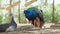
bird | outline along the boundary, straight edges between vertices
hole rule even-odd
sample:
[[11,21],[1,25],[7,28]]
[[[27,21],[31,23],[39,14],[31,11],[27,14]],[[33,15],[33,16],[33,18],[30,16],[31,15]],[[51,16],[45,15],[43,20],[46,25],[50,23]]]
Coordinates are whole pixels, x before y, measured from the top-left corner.
[[[42,10],[39,10],[38,8],[35,7],[32,7],[25,10],[24,10],[25,17],[27,18],[29,21],[32,21],[32,23],[35,27],[39,27],[42,28],[42,26],[44,25],[44,17],[43,17],[43,14],[42,14],[43,12]],[[37,23],[39,23],[37,24]],[[38,22],[39,21],[39,22]],[[35,24],[35,25],[34,24]]]
[[4,32],[9,31],[10,32],[11,31],[15,31],[17,27],[17,25],[15,21],[14,20],[13,16],[11,16],[11,22],[9,23],[1,24],[0,27],[0,32]]

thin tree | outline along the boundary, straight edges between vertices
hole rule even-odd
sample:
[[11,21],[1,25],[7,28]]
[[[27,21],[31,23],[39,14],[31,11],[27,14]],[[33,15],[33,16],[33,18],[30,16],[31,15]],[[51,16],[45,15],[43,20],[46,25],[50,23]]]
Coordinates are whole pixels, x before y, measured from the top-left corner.
[[48,5],[47,0],[45,0],[45,5],[47,6]]
[[[9,15],[11,21],[11,19],[12,13],[10,8]],[[12,5],[12,0],[10,0],[10,5]],[[10,22],[10,21],[9,20],[9,22]]]
[[2,0],[0,0],[0,7],[1,9],[1,4]]
[[[20,24],[20,5],[19,3],[18,10],[18,18]],[[20,0],[19,1],[20,3]]]
[[53,0],[53,4],[52,11],[52,23],[54,23],[54,0]]

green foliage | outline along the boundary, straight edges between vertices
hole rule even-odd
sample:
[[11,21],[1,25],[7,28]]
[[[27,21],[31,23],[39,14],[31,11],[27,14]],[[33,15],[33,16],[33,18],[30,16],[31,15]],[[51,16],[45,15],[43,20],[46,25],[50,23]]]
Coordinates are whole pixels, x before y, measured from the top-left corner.
[[51,22],[52,18],[52,14],[51,11],[52,13],[51,9],[49,10],[46,9],[43,13],[45,23],[46,22]]
[[7,17],[6,16],[5,21],[7,24],[10,20],[9,19],[11,18]]
[[57,22],[58,22],[58,13],[55,13],[54,16],[54,21]]
[[0,0],[1,3],[2,0]]
[[20,15],[21,19],[20,17],[21,21],[20,19],[21,23],[23,23],[25,22],[25,17],[23,13]]
[[[50,21],[51,23],[52,17],[52,7],[51,6],[49,7],[47,8],[49,9],[45,8],[45,11],[43,13],[45,22],[49,23]],[[60,5],[56,5],[58,6],[55,6],[54,15],[54,22],[56,22],[57,23],[60,19],[59,15],[60,11]]]
[[2,16],[0,16],[0,25],[2,22]]
[[55,18],[54,17],[55,22],[58,22],[60,19],[60,14],[59,16],[60,12],[60,5],[56,5],[58,6],[55,6],[55,12],[54,16]]

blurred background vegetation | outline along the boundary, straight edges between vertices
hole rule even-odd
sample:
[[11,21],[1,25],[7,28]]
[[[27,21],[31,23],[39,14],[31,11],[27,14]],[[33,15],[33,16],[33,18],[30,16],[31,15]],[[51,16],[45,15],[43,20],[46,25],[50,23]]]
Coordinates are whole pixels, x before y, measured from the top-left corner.
[[[24,0],[21,0],[22,2],[20,8],[21,6],[20,11],[20,17],[19,19],[19,15],[18,12],[19,14],[18,6],[14,7],[12,10],[13,14],[15,18],[15,20],[18,24],[19,20],[20,19],[20,23],[26,23],[26,20],[23,12],[25,8],[26,10],[28,8],[31,7],[37,7],[38,9],[42,9],[43,10],[43,14],[45,23],[51,23],[52,19],[52,10],[53,6],[52,8],[53,2],[52,0],[39,0],[36,2],[36,6],[34,3],[30,5],[27,7],[26,8],[22,6],[22,3],[26,2],[26,0],[23,1]],[[3,11],[4,9],[5,8],[10,5],[10,2],[11,0],[0,0],[0,24],[4,23],[8,23],[10,21],[9,16],[9,12],[7,11]],[[54,22],[56,23],[60,22],[60,3],[56,3],[60,1],[60,0],[59,1],[57,0],[53,1],[55,2],[54,5],[55,3],[54,8]],[[21,1],[19,0],[12,0],[12,4],[13,3],[18,2],[16,1]],[[37,3],[41,2],[40,3],[40,4]]]

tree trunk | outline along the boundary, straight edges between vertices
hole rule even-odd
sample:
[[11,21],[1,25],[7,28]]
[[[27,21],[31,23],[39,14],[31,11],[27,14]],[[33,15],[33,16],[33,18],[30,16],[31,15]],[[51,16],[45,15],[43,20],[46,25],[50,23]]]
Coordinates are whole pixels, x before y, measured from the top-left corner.
[[47,6],[48,5],[47,0],[45,0],[45,5]]
[[0,9],[1,7],[1,2],[0,4]]
[[53,5],[52,10],[53,8],[52,13],[52,23],[54,23],[54,0],[53,1]]
[[[10,8],[10,16],[12,16],[12,13]],[[10,0],[10,5],[12,5],[12,0]]]
[[0,4],[0,9],[1,7],[1,2]]
[[[18,10],[18,18],[20,24],[20,5],[19,3]],[[20,1],[21,0],[19,0],[19,1]]]
[[[10,8],[9,14],[10,20],[9,18],[10,21],[8,22],[11,22],[11,19],[12,13]],[[10,0],[10,5],[12,5],[12,0]]]

